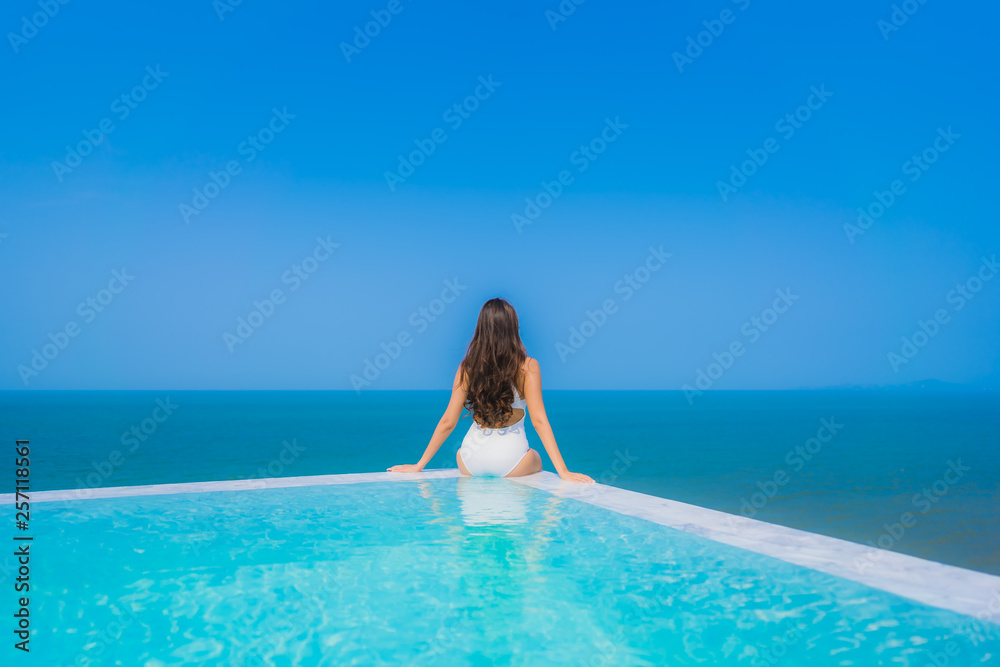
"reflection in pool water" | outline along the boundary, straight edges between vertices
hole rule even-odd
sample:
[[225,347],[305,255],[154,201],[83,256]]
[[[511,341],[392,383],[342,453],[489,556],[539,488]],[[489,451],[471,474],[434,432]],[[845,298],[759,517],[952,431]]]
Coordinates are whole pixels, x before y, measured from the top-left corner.
[[458,480],[457,491],[464,523],[469,526],[490,525],[510,525],[527,523],[528,515],[529,489],[503,478],[489,477],[463,477]]

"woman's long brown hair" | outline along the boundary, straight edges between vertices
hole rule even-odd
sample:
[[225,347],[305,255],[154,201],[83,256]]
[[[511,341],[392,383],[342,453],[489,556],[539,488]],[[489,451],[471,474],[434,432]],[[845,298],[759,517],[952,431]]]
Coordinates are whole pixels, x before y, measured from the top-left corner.
[[519,371],[527,357],[526,351],[520,338],[517,313],[505,299],[495,298],[486,302],[481,309],[475,331],[461,366],[467,391],[465,407],[480,425],[495,428],[504,425],[513,415],[512,404]]

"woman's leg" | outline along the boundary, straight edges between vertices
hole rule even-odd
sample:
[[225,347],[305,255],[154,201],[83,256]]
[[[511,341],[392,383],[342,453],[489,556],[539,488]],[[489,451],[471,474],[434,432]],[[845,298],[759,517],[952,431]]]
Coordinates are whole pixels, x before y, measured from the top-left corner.
[[517,477],[536,473],[542,470],[542,462],[540,456],[537,451],[533,449],[529,449],[514,469],[504,477]]
[[467,469],[465,465],[461,455],[460,449],[456,454],[456,458],[457,464],[459,469],[462,474],[468,476],[472,476],[470,472]]

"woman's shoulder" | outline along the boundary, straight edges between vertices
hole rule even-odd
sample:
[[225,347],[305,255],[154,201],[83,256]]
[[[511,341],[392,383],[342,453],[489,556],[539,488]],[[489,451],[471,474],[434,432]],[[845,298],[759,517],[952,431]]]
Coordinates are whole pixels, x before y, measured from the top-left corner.
[[539,372],[539,364],[537,360],[529,356],[524,361],[521,368],[523,372],[527,373],[532,372]]

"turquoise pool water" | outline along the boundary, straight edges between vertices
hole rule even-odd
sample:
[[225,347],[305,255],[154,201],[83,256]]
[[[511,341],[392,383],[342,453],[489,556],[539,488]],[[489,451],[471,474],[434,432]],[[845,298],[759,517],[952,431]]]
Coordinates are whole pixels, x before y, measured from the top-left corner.
[[1000,657],[1000,626],[970,624],[970,618],[928,607],[854,583],[501,479],[441,479],[36,503],[35,629],[32,658],[46,665],[380,665],[825,665],[933,665],[940,655],[951,665],[980,665]]

